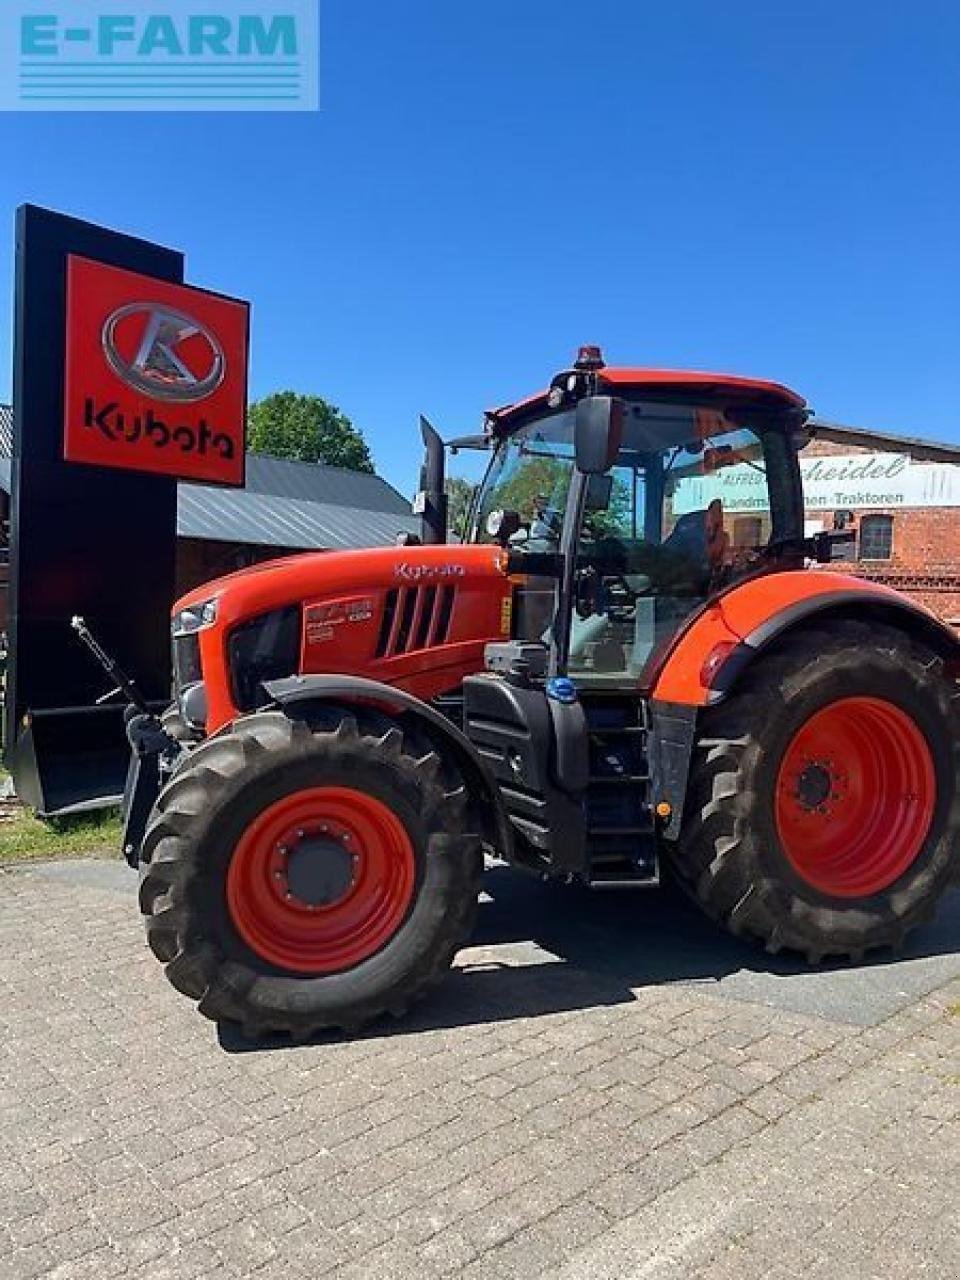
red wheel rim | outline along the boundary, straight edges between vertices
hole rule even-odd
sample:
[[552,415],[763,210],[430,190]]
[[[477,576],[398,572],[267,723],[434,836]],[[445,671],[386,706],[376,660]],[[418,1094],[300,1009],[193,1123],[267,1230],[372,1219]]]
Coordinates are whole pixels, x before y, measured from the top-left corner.
[[921,730],[906,712],[884,699],[852,696],[832,703],[807,720],[789,743],[781,763],[776,787],[775,820],[781,847],[796,872],[815,889],[837,898],[867,897],[885,890],[903,875],[917,859],[931,827],[936,794],[936,775],[931,751]]
[[227,905],[236,930],[250,948],[270,964],[289,971],[312,974],[332,973],[352,968],[380,950],[399,929],[413,900],[416,868],[412,843],[403,822],[384,803],[365,793],[347,787],[316,787],[296,792],[273,803],[254,819],[234,849],[227,875]]

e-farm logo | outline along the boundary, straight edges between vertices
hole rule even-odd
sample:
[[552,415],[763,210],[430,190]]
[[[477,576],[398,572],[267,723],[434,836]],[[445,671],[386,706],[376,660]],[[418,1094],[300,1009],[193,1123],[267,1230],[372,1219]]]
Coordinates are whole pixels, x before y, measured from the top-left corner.
[[43,0],[5,0],[0,7],[0,109],[53,111],[296,111],[318,109],[317,0],[267,0],[259,5],[246,0],[210,5],[192,0],[71,0],[70,4]]

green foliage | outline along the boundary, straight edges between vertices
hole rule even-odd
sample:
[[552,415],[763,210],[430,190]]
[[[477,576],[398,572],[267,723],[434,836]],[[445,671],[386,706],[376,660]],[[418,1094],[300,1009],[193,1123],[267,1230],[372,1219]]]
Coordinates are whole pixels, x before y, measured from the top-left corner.
[[13,817],[0,821],[0,863],[45,858],[93,856],[119,856],[121,837],[121,825],[118,813],[114,809],[75,817],[42,821],[26,811],[19,811]]
[[[610,501],[605,509],[587,512],[585,522],[586,527],[593,537],[600,539],[606,537],[629,539],[633,536],[632,516],[633,508],[631,489],[623,479],[614,475],[612,483]],[[638,513],[639,531],[642,537],[642,513]]]
[[528,457],[495,491],[496,506],[503,509],[517,511],[524,523],[530,522],[537,513],[545,507],[563,511],[571,475],[570,463],[552,457]]
[[447,477],[445,484],[445,490],[448,500],[448,525],[451,535],[463,538],[466,533],[466,521],[472,501],[476,486],[462,477]]
[[248,447],[254,452],[305,462],[326,464],[366,473],[374,473],[373,461],[362,434],[346,416],[319,396],[284,391],[272,395],[251,405],[248,412]]

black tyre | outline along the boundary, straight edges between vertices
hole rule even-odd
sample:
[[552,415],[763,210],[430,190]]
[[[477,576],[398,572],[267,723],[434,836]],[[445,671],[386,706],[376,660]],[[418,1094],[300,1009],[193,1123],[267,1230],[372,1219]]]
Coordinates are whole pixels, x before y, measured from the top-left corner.
[[830,954],[859,958],[870,948],[901,945],[909,929],[931,917],[946,887],[960,878],[960,723],[956,684],[945,676],[941,659],[894,628],[843,621],[828,629],[806,629],[790,636],[770,655],[759,660],[723,705],[705,711],[694,756],[682,839],[670,859],[674,874],[709,915],[736,933],[761,940],[769,951],[797,950],[814,964]]
[[318,724],[291,719],[277,710],[247,716],[191,753],[159,797],[142,846],[140,898],[149,943],[176,989],[198,1001],[201,1012],[214,1019],[237,1021],[250,1036],[279,1031],[302,1037],[329,1026],[352,1030],[388,1011],[398,1016],[444,973],[473,928],[483,853],[464,786],[444,768],[429,741],[375,714],[330,710]]

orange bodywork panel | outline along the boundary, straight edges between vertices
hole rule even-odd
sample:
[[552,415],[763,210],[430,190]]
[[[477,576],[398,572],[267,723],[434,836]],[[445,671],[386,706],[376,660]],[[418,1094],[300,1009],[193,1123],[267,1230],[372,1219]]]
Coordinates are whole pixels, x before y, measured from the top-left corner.
[[227,648],[231,630],[265,613],[293,605],[303,606],[299,674],[351,674],[398,686],[425,700],[457,688],[465,676],[482,670],[485,644],[510,636],[512,584],[506,575],[506,554],[498,547],[481,545],[440,545],[304,554],[262,564],[201,586],[178,601],[174,612],[216,600],[216,621],[198,632],[208,707],[207,731],[212,734],[241,714],[232,700]]
[[[680,632],[664,661],[652,691],[653,698],[667,702],[703,707],[711,701],[711,687],[726,658],[759,628],[795,606],[818,597],[861,594],[866,598],[903,605],[905,598],[893,589],[850,576],[822,570],[799,569],[768,574],[744,581],[717,598],[684,630]],[[928,612],[911,601],[914,611]]]

